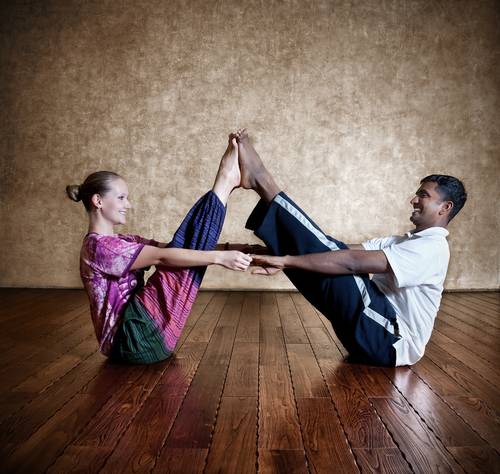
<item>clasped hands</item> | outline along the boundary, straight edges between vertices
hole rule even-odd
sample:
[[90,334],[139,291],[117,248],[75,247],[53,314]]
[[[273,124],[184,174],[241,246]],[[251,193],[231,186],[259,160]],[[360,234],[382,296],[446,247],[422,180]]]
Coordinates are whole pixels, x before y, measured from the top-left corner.
[[251,259],[250,266],[257,267],[251,272],[254,274],[269,276],[275,275],[285,267],[284,261],[284,257],[274,256],[268,255],[269,249],[265,246],[258,244],[228,244],[225,245],[225,250],[229,250],[238,251],[247,254]]

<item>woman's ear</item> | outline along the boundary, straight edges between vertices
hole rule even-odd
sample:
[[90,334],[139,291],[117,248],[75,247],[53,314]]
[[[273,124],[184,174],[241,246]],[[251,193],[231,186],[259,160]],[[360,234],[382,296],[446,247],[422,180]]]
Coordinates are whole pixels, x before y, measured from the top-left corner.
[[102,206],[102,199],[100,195],[101,194],[94,194],[91,199],[91,201],[94,207],[98,209],[100,209]]

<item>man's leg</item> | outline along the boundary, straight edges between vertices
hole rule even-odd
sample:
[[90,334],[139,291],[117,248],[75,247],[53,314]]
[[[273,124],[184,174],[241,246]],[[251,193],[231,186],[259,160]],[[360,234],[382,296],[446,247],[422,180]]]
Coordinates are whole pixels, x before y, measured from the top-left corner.
[[[288,270],[284,272],[301,293],[330,320],[339,338],[350,352],[362,360],[383,365],[395,365],[395,354],[392,345],[397,339],[394,310],[386,298],[369,279],[367,275],[342,275],[332,276],[298,270]],[[256,235],[263,240],[273,255],[297,255],[338,250],[347,248],[346,244],[325,235],[317,225],[287,196],[281,192],[268,173],[257,154],[245,136],[239,145],[240,166],[242,166],[242,185],[246,187],[243,181],[244,176],[248,185],[259,193],[261,199],[247,221],[247,227],[255,231]],[[246,162],[251,164],[245,170]]]

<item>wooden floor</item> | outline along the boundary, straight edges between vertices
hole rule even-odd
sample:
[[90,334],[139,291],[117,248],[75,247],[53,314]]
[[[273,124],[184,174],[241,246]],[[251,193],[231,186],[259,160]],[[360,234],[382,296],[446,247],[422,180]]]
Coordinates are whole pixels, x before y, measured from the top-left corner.
[[356,472],[500,472],[500,293],[446,293],[425,358],[412,368],[384,369],[345,363],[345,351],[324,319],[297,293],[200,293],[174,358],[151,367],[110,365],[98,352],[84,292],[75,290],[0,290],[1,356],[0,471],[33,473],[114,472],[217,472],[232,473],[273,472],[286,473],[319,472],[327,473]]

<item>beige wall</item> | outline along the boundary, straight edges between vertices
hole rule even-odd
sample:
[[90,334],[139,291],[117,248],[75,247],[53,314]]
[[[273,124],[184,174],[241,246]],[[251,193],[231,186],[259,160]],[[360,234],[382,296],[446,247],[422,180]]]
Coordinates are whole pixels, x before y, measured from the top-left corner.
[[[79,246],[87,225],[84,207],[65,198],[64,185],[81,182],[88,173],[100,169],[113,169],[128,178],[135,208],[125,231],[167,240],[194,200],[211,186],[228,130],[245,125],[252,131],[257,148],[285,190],[329,233],[348,242],[409,230],[409,200],[424,174],[449,173],[465,179],[471,200],[450,227],[452,256],[446,288],[496,288],[499,284],[499,177],[500,137],[499,2],[491,1],[246,1],[61,1],[1,2],[0,117],[1,286],[80,287],[78,271]],[[237,190],[231,200],[221,240],[257,241],[243,226],[257,196]],[[204,284],[206,288],[289,288],[286,278],[268,279],[210,269]]]

